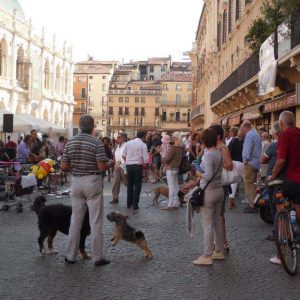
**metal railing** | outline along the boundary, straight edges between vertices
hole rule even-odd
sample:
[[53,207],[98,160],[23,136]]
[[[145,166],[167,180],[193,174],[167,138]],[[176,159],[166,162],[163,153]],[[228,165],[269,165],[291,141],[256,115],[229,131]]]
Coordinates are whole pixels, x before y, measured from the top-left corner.
[[133,95],[160,95],[161,93],[161,91],[159,90],[118,90],[110,89],[109,92],[109,94],[124,95],[128,95],[132,94]]
[[204,115],[204,111],[203,107],[199,105],[200,106],[198,106],[193,110],[191,112],[191,119],[193,119],[198,116],[203,115]]
[[245,61],[228,77],[211,93],[211,100],[210,104],[213,105],[232,91],[250,79],[258,73],[260,69],[259,64],[259,59],[257,55],[252,55]]

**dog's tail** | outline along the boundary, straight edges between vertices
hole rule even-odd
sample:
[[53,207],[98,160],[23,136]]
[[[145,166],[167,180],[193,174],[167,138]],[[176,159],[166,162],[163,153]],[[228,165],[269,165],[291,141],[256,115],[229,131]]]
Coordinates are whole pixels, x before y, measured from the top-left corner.
[[143,232],[141,231],[136,231],[135,234],[135,238],[138,239],[145,239],[145,236]]
[[39,197],[36,197],[32,206],[31,205],[31,210],[36,212],[38,214],[40,209],[45,206],[46,198],[42,196],[37,196]]

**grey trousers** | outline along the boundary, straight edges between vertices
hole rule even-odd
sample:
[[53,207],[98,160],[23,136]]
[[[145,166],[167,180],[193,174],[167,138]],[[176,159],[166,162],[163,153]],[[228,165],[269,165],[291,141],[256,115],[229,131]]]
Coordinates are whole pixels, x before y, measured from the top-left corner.
[[74,261],[79,250],[80,234],[83,221],[87,208],[89,212],[89,220],[91,228],[92,248],[92,257],[95,262],[103,259],[103,234],[102,230],[104,209],[103,200],[103,178],[99,175],[91,175],[93,176],[76,177],[72,176],[71,195],[72,211],[71,222],[69,232],[67,254],[67,259]]
[[221,214],[222,212],[222,204],[224,196],[223,187],[211,189],[209,187],[205,190],[204,199],[204,205],[200,211],[203,229],[204,251],[204,256],[210,256],[213,254],[214,246],[214,240],[216,244],[215,250],[219,251],[223,251],[223,230]]
[[120,188],[121,182],[123,182],[126,187],[127,185],[127,176],[124,172],[123,168],[121,167],[121,163],[117,162],[115,165],[114,170],[114,175],[112,189],[112,195],[114,200],[119,198]]

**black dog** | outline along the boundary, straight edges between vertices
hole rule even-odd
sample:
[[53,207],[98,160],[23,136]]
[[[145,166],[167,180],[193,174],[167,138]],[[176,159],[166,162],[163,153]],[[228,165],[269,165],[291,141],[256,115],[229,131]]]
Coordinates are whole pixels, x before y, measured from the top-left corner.
[[[44,241],[48,236],[48,247],[51,253],[57,253],[53,246],[53,241],[57,231],[59,231],[67,235],[68,235],[69,231],[72,210],[71,206],[67,206],[62,204],[45,205],[46,198],[42,196],[38,196],[35,200],[31,208],[33,210],[37,213],[38,217],[38,226],[40,231],[40,235],[38,239],[39,246],[41,254],[45,255],[46,253],[44,249]],[[88,259],[90,258],[85,251],[85,242],[86,238],[91,232],[89,221],[89,215],[87,210],[84,219],[80,235],[80,245],[79,249],[83,259]]]

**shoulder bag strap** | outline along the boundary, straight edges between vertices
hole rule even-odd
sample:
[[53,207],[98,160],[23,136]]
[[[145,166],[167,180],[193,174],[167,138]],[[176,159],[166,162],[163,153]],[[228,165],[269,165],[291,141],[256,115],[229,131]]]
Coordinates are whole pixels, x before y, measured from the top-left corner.
[[221,167],[223,159],[221,155],[221,157],[220,164],[217,170],[214,174],[213,176],[208,182],[203,189],[204,192],[207,187],[213,180]]

